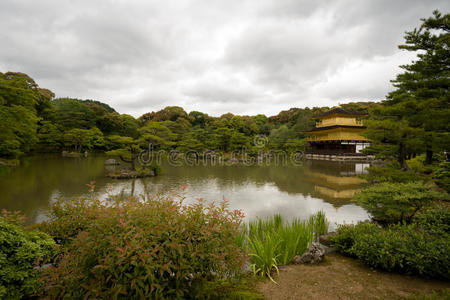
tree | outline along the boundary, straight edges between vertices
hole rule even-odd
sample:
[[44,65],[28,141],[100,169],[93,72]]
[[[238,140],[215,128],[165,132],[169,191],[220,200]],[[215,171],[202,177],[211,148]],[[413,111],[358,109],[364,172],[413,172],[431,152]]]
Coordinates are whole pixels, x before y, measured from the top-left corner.
[[14,105],[10,107],[6,106],[0,106],[0,156],[10,157],[14,158],[32,150],[37,141],[37,137],[36,133],[37,127],[37,121],[38,119],[33,111],[23,106]]
[[57,127],[55,124],[49,121],[43,121],[39,122],[41,123],[38,129],[38,136],[39,144],[42,145],[59,148],[62,144],[62,133]]
[[56,119],[56,123],[65,129],[70,129],[74,128],[87,129],[94,127],[96,123],[96,119],[95,112],[89,107],[84,104],[81,100],[66,98],[62,98],[56,99],[53,102],[55,109]]
[[450,80],[450,14],[442,15],[437,9],[429,19],[422,19],[423,23],[420,28],[406,33],[405,40],[405,45],[399,45],[400,49],[417,52],[418,60],[409,65],[401,66],[406,72],[399,74],[393,82],[397,88],[388,99],[395,104],[399,102],[408,101],[411,106],[415,108],[415,113],[406,116],[412,127],[420,128],[425,131],[424,139],[426,151],[426,163],[430,165],[434,151],[446,150],[450,145],[450,97],[448,91]]
[[151,143],[157,147],[163,148],[169,146],[173,146],[175,143],[172,141],[176,139],[176,134],[173,133],[169,128],[165,126],[163,122],[147,122],[144,126],[139,129],[140,137],[141,142]]
[[106,154],[110,156],[118,156],[121,160],[125,162],[130,163],[132,170],[136,170],[137,160],[142,149],[140,145],[142,141],[141,140],[130,137],[114,135],[108,137],[108,141],[114,146],[112,147],[119,148],[113,150],[107,151]]
[[232,151],[243,150],[243,148],[244,148],[248,149],[250,145],[250,142],[248,137],[244,134],[240,132],[234,131],[231,136],[229,142],[229,149]]
[[97,128],[95,127],[88,130],[84,129],[75,128],[68,131],[64,133],[63,138],[64,142],[66,146],[73,146],[76,152],[80,153],[83,147],[88,148],[86,149],[91,149],[95,147],[100,147],[104,145],[104,138],[102,132]]
[[37,141],[37,136],[36,134],[38,118],[36,114],[36,108],[39,98],[39,90],[37,84],[28,75],[21,73],[13,73],[9,72],[5,74],[0,73],[0,156],[11,157],[15,158],[24,153],[28,152],[33,148]]
[[355,201],[369,212],[376,221],[387,223],[410,222],[417,212],[422,208],[430,204],[434,200],[441,200],[448,196],[443,193],[439,193],[433,190],[433,187],[422,182],[415,182],[399,183],[385,182],[365,188],[359,193],[355,195]]
[[397,76],[392,82],[396,90],[388,94],[387,99],[378,107],[371,110],[372,120],[367,122],[368,128],[365,135],[373,141],[373,145],[366,150],[375,154],[390,155],[396,157],[400,164],[401,168],[407,169],[406,156],[411,153],[421,153],[426,152],[426,164],[431,163],[433,152],[447,150],[450,146],[450,97],[448,91],[450,80],[450,14],[443,15],[439,11],[434,11],[433,16],[427,19],[422,19],[423,23],[420,28],[406,33],[405,38],[405,45],[399,45],[400,49],[417,52],[417,60],[408,65],[401,66],[405,71]]

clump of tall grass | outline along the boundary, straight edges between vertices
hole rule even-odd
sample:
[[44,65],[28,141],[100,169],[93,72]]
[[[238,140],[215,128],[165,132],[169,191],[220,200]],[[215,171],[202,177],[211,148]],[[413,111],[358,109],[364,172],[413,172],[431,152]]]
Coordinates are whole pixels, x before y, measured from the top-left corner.
[[241,235],[237,238],[237,242],[242,246],[248,250],[253,271],[256,275],[267,276],[273,281],[271,274],[272,270],[278,271],[277,265],[290,263],[296,255],[300,255],[304,253],[312,241],[318,238],[319,235],[324,234],[328,232],[328,223],[323,212],[321,211],[311,216],[308,220],[301,220],[297,218],[289,222],[285,220],[278,214],[266,219],[257,219],[248,223],[243,225]]

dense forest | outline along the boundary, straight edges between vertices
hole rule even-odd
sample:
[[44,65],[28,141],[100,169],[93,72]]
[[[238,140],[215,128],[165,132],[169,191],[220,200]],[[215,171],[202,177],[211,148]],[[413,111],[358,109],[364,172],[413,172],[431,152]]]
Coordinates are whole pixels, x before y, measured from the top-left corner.
[[[169,106],[159,111],[147,113],[136,119],[132,116],[118,113],[107,104],[92,100],[83,100],[67,98],[54,98],[54,93],[47,89],[40,88],[34,80],[26,74],[9,72],[0,74],[0,157],[15,158],[31,152],[55,152],[64,149],[77,152],[94,150],[99,151],[124,150],[131,145],[142,146],[150,141],[156,150],[161,149],[167,150],[172,149],[182,152],[188,150],[203,151],[207,149],[226,152],[238,151],[244,148],[251,152],[263,147],[267,150],[273,149],[289,151],[304,149],[305,144],[303,131],[314,127],[313,115],[326,111],[329,107],[293,108],[270,117],[261,114],[254,116],[241,116],[227,113],[219,117],[213,117],[198,111],[187,112],[181,107]],[[364,111],[377,104],[368,102],[342,104],[345,109]],[[263,144],[254,145],[254,138],[258,135],[267,136]]]
[[[33,152],[55,152],[64,149],[77,152],[86,151],[107,151],[112,155],[133,156],[151,142],[155,150],[176,150],[182,152],[190,150],[201,152],[207,149],[223,152],[238,151],[245,148],[249,154],[274,149],[288,151],[305,150],[305,131],[314,126],[313,115],[327,111],[330,107],[292,108],[269,117],[262,114],[254,116],[241,116],[228,113],[215,117],[196,111],[186,112],[182,107],[168,106],[159,111],[147,113],[136,119],[132,116],[118,113],[108,105],[94,100],[83,100],[67,98],[55,98],[52,91],[42,88],[26,73],[0,73],[0,157],[15,158]],[[382,102],[353,102],[340,105],[345,109],[369,113],[369,119],[365,121],[367,128],[365,134],[373,144],[364,151],[384,159],[396,159],[400,167],[407,170],[406,159],[419,154],[426,153],[426,164],[431,164],[434,154],[450,150],[450,100],[448,89],[450,83],[449,26],[450,15],[435,11],[433,16],[424,20],[421,28],[405,33],[405,44],[398,48],[417,53],[417,59],[408,65],[400,66],[404,70],[392,81],[394,88]],[[264,136],[263,141],[255,142],[256,136]]]

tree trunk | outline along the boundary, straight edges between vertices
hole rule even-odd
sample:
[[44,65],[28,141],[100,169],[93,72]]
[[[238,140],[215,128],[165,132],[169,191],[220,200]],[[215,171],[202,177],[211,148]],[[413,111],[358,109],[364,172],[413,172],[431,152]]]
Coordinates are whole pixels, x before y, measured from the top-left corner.
[[428,149],[426,151],[426,158],[425,163],[426,165],[430,165],[432,162],[433,151]]
[[401,169],[405,171],[409,169],[409,168],[406,162],[406,158],[405,147],[403,143],[400,143],[399,146],[398,156],[397,159],[399,163]]

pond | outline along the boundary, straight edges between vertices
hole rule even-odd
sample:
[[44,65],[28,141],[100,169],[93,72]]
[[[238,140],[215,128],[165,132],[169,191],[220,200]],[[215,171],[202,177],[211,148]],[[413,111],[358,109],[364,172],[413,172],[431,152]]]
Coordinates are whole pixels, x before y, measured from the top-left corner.
[[363,173],[368,164],[354,163],[343,163],[324,161],[305,161],[300,165],[246,166],[242,165],[224,166],[215,166],[200,164],[196,166],[174,166],[162,161],[163,174],[150,178],[131,180],[114,180],[106,177],[107,171],[103,163],[107,158],[101,155],[84,158],[66,158],[56,155],[40,155],[26,158],[19,167],[10,169],[6,168],[0,169],[0,209],[19,210],[27,215],[29,223],[41,222],[45,217],[45,213],[51,203],[59,197],[69,199],[82,195],[87,195],[90,182],[95,181],[95,192],[97,197],[104,198],[110,193],[114,194],[123,193],[124,195],[160,192],[164,193],[170,190],[183,190],[188,202],[202,197],[205,201],[215,201],[228,200],[232,209],[240,209],[246,214],[246,220],[269,216],[278,213],[289,219],[295,217],[305,218],[320,210],[324,211],[333,228],[336,223],[349,223],[367,219],[368,215],[365,210],[351,202],[351,197],[365,182],[356,175]]

